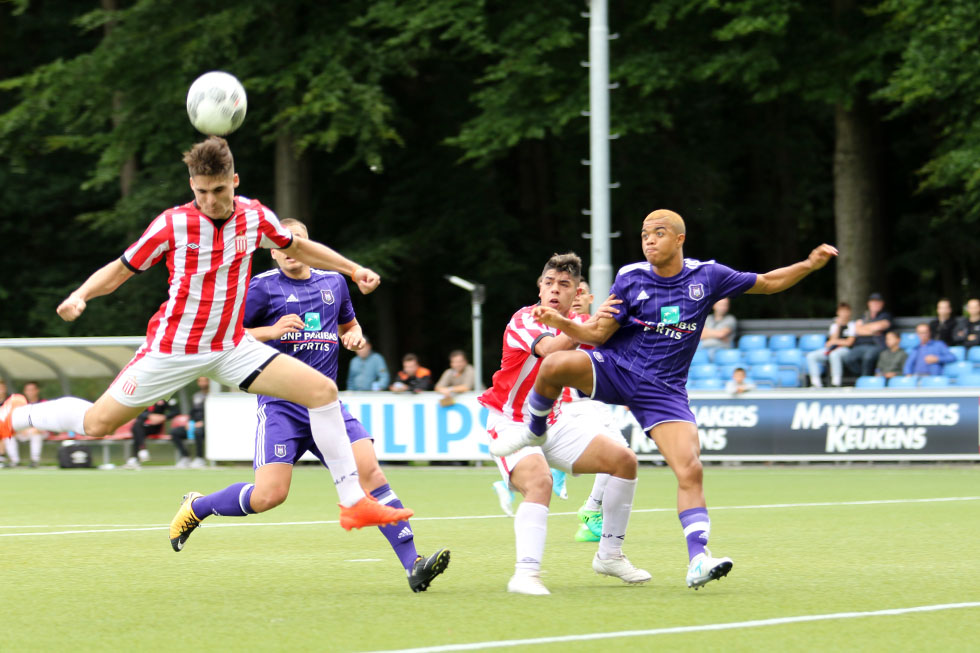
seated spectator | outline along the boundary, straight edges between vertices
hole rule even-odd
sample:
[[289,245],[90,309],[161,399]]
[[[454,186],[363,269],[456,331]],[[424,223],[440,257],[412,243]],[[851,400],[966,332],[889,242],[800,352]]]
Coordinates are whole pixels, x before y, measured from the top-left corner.
[[955,357],[949,350],[946,344],[937,340],[932,340],[930,328],[928,323],[923,322],[916,326],[916,333],[919,338],[919,344],[910,353],[904,367],[905,375],[926,376],[936,376],[942,374],[944,364],[955,361]]
[[937,301],[937,318],[930,321],[929,325],[931,333],[933,339],[944,342],[947,346],[951,346],[955,344],[955,331],[958,320],[952,314],[951,302],[947,298],[943,298]]
[[842,386],[844,357],[848,354],[855,340],[856,323],[851,320],[852,313],[850,305],[842,301],[837,308],[837,313],[828,330],[828,336],[825,347],[809,352],[806,357],[811,387],[823,387],[822,376],[824,363],[829,363],[831,386],[838,387]]
[[881,294],[876,292],[870,294],[867,303],[867,310],[861,318],[855,322],[855,340],[850,351],[844,358],[845,367],[856,375],[869,376],[874,375],[878,355],[885,349],[884,334],[891,328],[892,316],[884,307],[885,303]]
[[373,351],[367,336],[363,336],[365,344],[356,352],[356,356],[350,361],[348,372],[346,390],[351,391],[375,391],[382,390],[388,387],[390,377],[386,362],[381,354]]
[[729,298],[722,298],[713,305],[712,313],[707,316],[701,336],[700,347],[708,348],[721,347],[731,347],[733,344],[737,321],[735,317],[729,314],[730,302]]
[[966,305],[967,316],[959,318],[957,326],[954,332],[954,340],[955,344],[964,346],[968,348],[980,344],[980,299],[974,298],[970,298]]
[[[204,418],[205,404],[210,388],[210,379],[206,377],[199,377],[196,382],[199,390],[193,394],[188,426],[178,426],[171,429],[171,437],[180,457],[175,467],[182,468],[203,468],[207,464],[204,456],[205,448],[205,437]],[[189,457],[185,444],[186,439],[194,439],[196,456],[193,460]]]
[[900,347],[901,338],[898,332],[894,331],[888,331],[885,335],[886,349],[879,354],[876,367],[876,375],[885,377],[887,379],[904,374],[904,368],[908,355],[906,351]]
[[150,456],[145,446],[145,438],[150,435],[157,435],[163,432],[166,421],[178,414],[179,410],[176,399],[172,398],[158,401],[140,413],[135,420],[132,427],[133,447],[133,454],[123,466],[127,469],[141,469],[141,463],[150,461]]
[[726,392],[734,396],[742,394],[755,389],[755,384],[747,380],[746,372],[744,368],[738,367],[733,370],[732,378],[726,384]]
[[395,382],[388,388],[393,392],[409,392],[418,393],[432,389],[432,378],[430,370],[420,366],[417,355],[410,353],[404,355],[402,361],[403,367],[397,374]]
[[474,368],[468,362],[464,352],[460,350],[453,350],[449,355],[449,368],[443,372],[435,386],[435,390],[443,395],[442,404],[447,405],[453,404],[453,395],[474,390]]
[[[32,427],[17,432],[11,437],[6,440],[6,451],[9,467],[17,467],[20,463],[19,442],[29,442],[30,467],[35,468],[39,466],[44,443],[47,433]],[[23,385],[22,392],[29,405],[44,401],[40,396],[39,383],[32,381],[28,381]]]

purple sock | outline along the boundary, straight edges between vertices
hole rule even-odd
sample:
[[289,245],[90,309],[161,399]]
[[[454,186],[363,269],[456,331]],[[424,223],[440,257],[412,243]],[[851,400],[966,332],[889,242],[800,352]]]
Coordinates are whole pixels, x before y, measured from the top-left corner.
[[220,491],[195,499],[192,505],[193,512],[200,520],[210,515],[229,516],[243,516],[254,513],[250,505],[250,499],[255,484],[242,482],[234,484]]
[[697,555],[704,552],[707,544],[710,530],[710,521],[706,508],[700,507],[683,511],[678,515],[686,538],[690,560]]
[[537,393],[532,387],[527,399],[530,415],[529,428],[534,434],[539,436],[544,434],[547,429],[547,418],[550,413],[555,400]]
[[[408,521],[402,521],[378,528],[386,538],[405,569],[410,572],[418,555],[414,542],[414,534]],[[404,508],[403,504],[387,483],[371,491],[372,495],[382,504],[396,508]]]

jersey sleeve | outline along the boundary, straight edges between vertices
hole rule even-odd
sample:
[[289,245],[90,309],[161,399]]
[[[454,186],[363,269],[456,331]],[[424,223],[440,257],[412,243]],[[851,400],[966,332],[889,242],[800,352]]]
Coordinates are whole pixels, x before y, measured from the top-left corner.
[[158,262],[165,256],[166,252],[172,249],[174,244],[172,227],[167,212],[156,217],[147,228],[139,239],[127,248],[119,260],[131,271],[138,273],[147,270]]
[[531,353],[535,342],[543,333],[551,333],[542,324],[537,322],[532,318],[530,309],[525,308],[514,314],[506,328],[504,342],[505,346],[526,352]]
[[271,324],[268,314],[269,303],[269,294],[264,284],[260,278],[253,278],[250,283],[246,299],[243,320],[243,327],[248,328],[267,326]]
[[740,295],[749,289],[755,284],[758,274],[749,272],[740,272],[718,263],[711,266],[713,294],[713,300]]
[[340,277],[341,281],[339,285],[340,307],[338,314],[338,325],[346,324],[352,321],[356,318],[347,284],[343,277]]
[[624,273],[618,273],[610,290],[610,294],[623,302],[614,307],[620,311],[613,314],[613,318],[621,325],[626,323],[630,314],[630,296],[629,289],[630,281]]
[[259,242],[259,247],[267,249],[284,249],[289,247],[292,243],[293,239],[293,235],[289,230],[282,226],[274,212],[267,207],[263,207],[263,209],[260,213],[258,231],[260,235]]

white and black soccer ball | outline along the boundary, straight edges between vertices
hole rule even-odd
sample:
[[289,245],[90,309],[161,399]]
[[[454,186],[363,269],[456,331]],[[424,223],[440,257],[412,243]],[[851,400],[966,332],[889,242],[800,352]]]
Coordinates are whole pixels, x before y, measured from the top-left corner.
[[204,134],[223,136],[231,133],[240,127],[244,120],[247,108],[247,97],[243,86],[235,76],[223,71],[212,71],[199,76],[191,85],[187,95],[186,106],[190,121],[195,128]]

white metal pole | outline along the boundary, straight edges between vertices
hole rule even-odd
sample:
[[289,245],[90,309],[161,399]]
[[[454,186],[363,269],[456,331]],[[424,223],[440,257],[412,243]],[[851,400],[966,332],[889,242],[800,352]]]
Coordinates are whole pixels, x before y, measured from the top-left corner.
[[482,286],[479,286],[481,292],[472,292],[472,330],[473,348],[474,386],[474,391],[479,392],[483,391],[482,376],[482,311],[481,307],[482,301]]
[[589,0],[590,92],[590,128],[591,252],[589,281],[597,302],[601,303],[607,295],[612,283],[611,251],[610,242],[610,194],[608,41],[607,0]]

